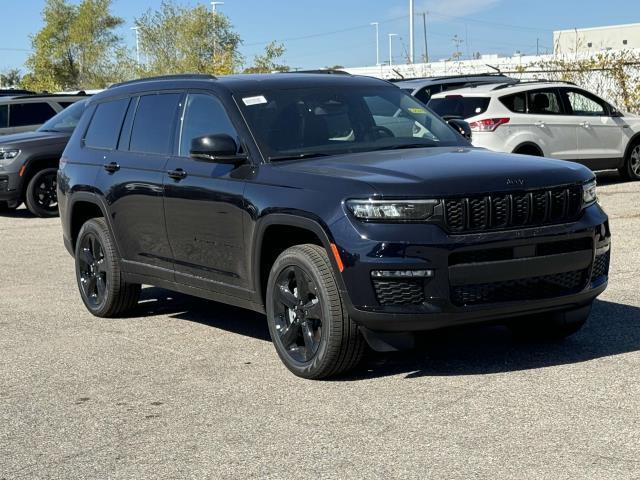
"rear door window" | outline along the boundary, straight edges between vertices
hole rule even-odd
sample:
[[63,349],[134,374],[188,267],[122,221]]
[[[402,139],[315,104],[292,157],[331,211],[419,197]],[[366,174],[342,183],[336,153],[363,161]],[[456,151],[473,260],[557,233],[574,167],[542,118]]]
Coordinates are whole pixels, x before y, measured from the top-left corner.
[[523,92],[518,93],[500,97],[500,102],[508,109],[512,112],[517,113],[527,113],[526,94]]
[[140,96],[131,134],[130,145],[130,151],[155,154],[170,154],[173,140],[177,115],[182,94],[178,93],[166,93]]
[[129,103],[129,98],[125,98],[117,100],[110,101],[99,104],[96,109],[88,129],[86,133],[84,142],[87,147],[103,149],[114,149],[117,143],[126,109]]
[[541,90],[539,91],[535,91],[527,92],[527,97],[528,113],[542,115],[558,115],[563,113],[562,105],[558,94],[555,90]]
[[8,106],[6,105],[0,105],[0,128],[7,128],[8,126]]
[[56,112],[51,105],[45,102],[13,104],[10,105],[9,125],[12,127],[18,127],[34,125],[39,125],[44,123],[56,114]]
[[479,115],[486,111],[490,102],[490,98],[486,97],[465,97],[457,95],[449,95],[443,98],[435,98],[430,100],[429,107],[442,117],[453,117],[465,119]]

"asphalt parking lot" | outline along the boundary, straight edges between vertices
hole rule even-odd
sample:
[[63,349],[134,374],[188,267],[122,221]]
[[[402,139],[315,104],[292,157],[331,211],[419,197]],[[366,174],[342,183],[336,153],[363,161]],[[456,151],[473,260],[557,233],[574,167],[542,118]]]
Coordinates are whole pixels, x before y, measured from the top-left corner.
[[59,219],[35,219],[23,208],[0,220],[0,479],[37,478],[477,478],[640,478],[640,187],[640,183],[621,183],[615,175],[600,175],[599,199],[611,217],[614,253],[609,288],[597,303],[590,322],[580,333],[562,343],[518,344],[503,327],[483,326],[433,333],[419,350],[404,354],[370,355],[356,372],[337,381],[315,382],[297,379],[284,368],[270,342],[264,317],[238,309],[147,287],[136,317],[114,320],[98,320],[87,313],[76,290],[72,260],[62,245]]

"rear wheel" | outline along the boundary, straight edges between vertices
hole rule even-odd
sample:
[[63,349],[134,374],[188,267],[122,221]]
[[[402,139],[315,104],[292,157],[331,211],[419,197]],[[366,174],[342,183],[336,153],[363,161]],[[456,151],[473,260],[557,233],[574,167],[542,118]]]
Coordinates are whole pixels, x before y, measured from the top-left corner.
[[508,326],[515,336],[520,339],[545,340],[558,340],[569,336],[579,331],[587,321],[590,314],[592,305],[587,306],[572,310],[532,316],[512,321]]
[[640,142],[636,142],[630,148],[626,158],[624,166],[619,169],[620,174],[625,178],[631,180],[640,180]]
[[526,155],[533,156],[543,156],[543,155],[542,151],[538,148],[532,145],[527,145],[516,148],[513,153],[516,154]]
[[120,268],[120,260],[116,250],[115,245],[104,219],[97,218],[88,221],[81,228],[76,245],[75,253],[76,277],[82,300],[89,311],[94,315],[100,317],[115,317],[126,313],[137,305],[141,288],[140,284],[131,284],[124,281]]
[[53,217],[58,216],[57,187],[57,168],[46,168],[38,172],[32,177],[27,186],[25,198],[25,202],[30,212],[39,217]]
[[365,350],[365,342],[357,326],[347,315],[326,250],[316,245],[307,244],[289,248],[277,258],[270,272],[267,289],[267,314],[270,333],[277,352],[286,367],[296,375],[307,379],[319,379],[345,372],[358,364]]

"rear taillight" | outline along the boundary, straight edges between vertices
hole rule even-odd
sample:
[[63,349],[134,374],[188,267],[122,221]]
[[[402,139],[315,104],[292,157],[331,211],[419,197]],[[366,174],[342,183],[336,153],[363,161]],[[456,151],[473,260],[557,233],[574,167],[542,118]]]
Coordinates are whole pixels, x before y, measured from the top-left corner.
[[486,119],[470,122],[469,125],[472,131],[477,132],[493,132],[501,125],[509,123],[510,118],[495,118],[491,119]]

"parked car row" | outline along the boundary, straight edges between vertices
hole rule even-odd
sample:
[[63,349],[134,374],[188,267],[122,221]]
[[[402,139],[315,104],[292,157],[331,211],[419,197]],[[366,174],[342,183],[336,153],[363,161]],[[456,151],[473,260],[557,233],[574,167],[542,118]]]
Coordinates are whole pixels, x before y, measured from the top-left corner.
[[[578,331],[588,318],[593,300],[607,287],[611,238],[607,216],[597,203],[594,172],[579,164],[524,155],[516,156],[474,147],[456,130],[416,99],[385,81],[366,77],[306,73],[223,77],[189,75],[140,80],[117,85],[91,98],[61,157],[57,188],[65,246],[74,258],[79,295],[90,313],[101,318],[124,315],[136,306],[142,284],[153,285],[265,313],[276,352],[292,373],[307,378],[324,378],[353,369],[368,345],[379,352],[412,347],[417,332],[466,323],[502,322],[519,334],[560,338]],[[515,87],[502,89],[505,95],[521,92]]]

